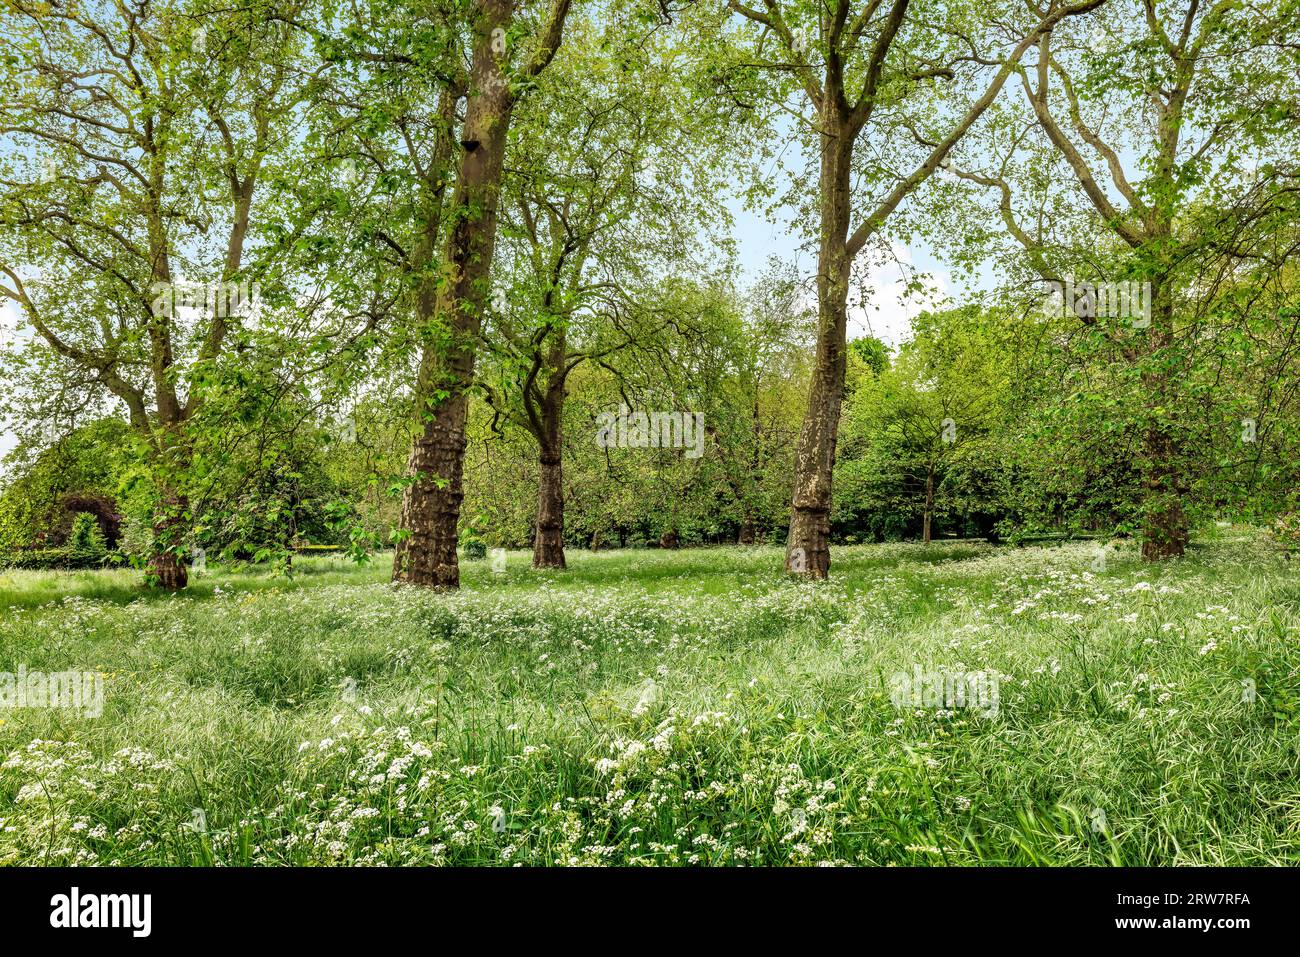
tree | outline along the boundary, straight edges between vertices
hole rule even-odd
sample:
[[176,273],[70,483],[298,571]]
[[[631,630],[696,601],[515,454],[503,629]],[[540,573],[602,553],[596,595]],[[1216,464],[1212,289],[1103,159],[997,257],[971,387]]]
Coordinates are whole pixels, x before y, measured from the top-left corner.
[[705,463],[715,471],[717,511],[735,523],[737,542],[748,546],[779,523],[787,524],[794,444],[799,426],[796,409],[808,382],[810,346],[814,321],[803,286],[793,265],[772,260],[743,295],[727,284],[715,283],[696,292],[698,318],[690,335],[682,337],[677,361],[670,368],[668,381],[683,400],[703,414],[708,440]]
[[[516,121],[502,213],[505,259],[495,281],[499,294],[482,331],[480,346],[490,355],[490,365],[479,378],[497,415],[524,429],[537,443],[539,462],[533,564],[537,568],[565,567],[562,420],[569,376],[584,362],[609,362],[615,353],[647,344],[666,331],[676,318],[643,307],[656,274],[699,270],[697,249],[716,249],[693,230],[697,225],[726,221],[715,151],[701,148],[723,129],[706,111],[690,109],[689,58],[677,37],[665,33],[660,22],[644,24],[636,7],[603,11],[600,20],[585,18],[569,24],[570,43],[561,51]],[[656,167],[675,165],[671,174]]]
[[1009,367],[1003,345],[1006,340],[994,318],[981,316],[977,306],[921,315],[916,322],[914,334],[884,370],[858,387],[852,398],[846,429],[861,439],[855,455],[872,460],[878,473],[900,477],[921,494],[922,542],[930,543],[933,533],[933,520],[942,484],[955,465],[967,458],[1005,420],[1010,389]]
[[[1282,92],[1293,82],[1294,56],[1285,50],[1299,23],[1296,4],[1287,2],[1266,15],[1228,0],[1158,6],[1154,0],[1110,4],[1106,21],[1064,23],[1043,32],[1036,42],[1036,61],[1018,70],[1030,117],[1008,116],[996,128],[994,169],[953,168],[954,175],[992,191],[1007,232],[1024,249],[1022,264],[1065,293],[1064,311],[1084,328],[1076,356],[1113,355],[1114,384],[1124,400],[1098,396],[1113,424],[1123,412],[1142,491],[1142,556],[1149,561],[1182,556],[1190,535],[1191,490],[1202,451],[1218,444],[1204,426],[1226,427],[1218,413],[1206,418],[1205,400],[1217,405],[1223,397],[1218,374],[1229,325],[1248,328],[1253,313],[1279,319],[1281,303],[1269,295],[1243,311],[1224,294],[1266,254],[1262,238],[1275,233],[1294,213],[1294,150],[1300,125]],[[1120,291],[1129,293],[1119,307],[1114,302]]]
[[[47,445],[21,442],[10,456],[11,477],[0,494],[0,549],[21,548],[52,540],[55,544],[65,530],[69,512],[96,510],[106,518],[116,515],[120,486],[136,455],[130,428],[119,419],[105,417],[60,435]],[[115,546],[118,531],[111,520],[101,522]]]
[[416,389],[417,411],[422,427],[412,446],[393,573],[394,581],[445,588],[458,588],[457,533],[462,498],[468,391],[473,383],[477,340],[488,301],[492,260],[495,246],[501,183],[512,115],[518,99],[552,60],[560,43],[571,0],[554,0],[539,21],[516,20],[513,0],[478,0],[472,20],[472,61],[468,78],[465,114],[459,137],[461,155],[455,189],[448,208],[449,228],[441,264],[445,275],[425,283],[416,293],[417,325],[425,335]]
[[[782,5],[766,0],[762,9],[729,0],[729,8],[759,28],[751,46],[761,65],[793,75],[815,115],[800,119],[811,133],[818,166],[817,196],[818,242],[817,291],[819,313],[816,361],[798,448],[786,562],[787,570],[820,579],[828,575],[833,466],[844,385],[848,287],[853,264],[868,242],[877,238],[889,215],[943,163],[952,149],[990,106],[1025,51],[1062,19],[1096,8],[1102,0],[1086,0],[1073,4],[1054,1],[1042,10],[1032,7],[1028,25],[1011,34],[987,25],[1014,14],[939,2],[930,7],[901,0],[886,3],[870,0],[854,11],[848,3]],[[867,130],[876,131],[881,145],[898,146],[900,130],[912,139],[900,153],[864,171],[867,160],[855,151]],[[853,224],[856,194],[878,187],[867,203],[868,212]],[[867,189],[855,188],[855,172],[865,181]],[[769,39],[778,49],[768,53]]]
[[189,454],[188,423],[202,403],[206,367],[229,346],[232,331],[247,313],[261,263],[246,262],[258,189],[288,142],[286,128],[301,91],[291,65],[295,46],[285,30],[264,24],[260,11],[212,12],[200,4],[181,9],[160,9],[145,0],[103,6],[20,2],[0,12],[4,27],[1,126],[5,157],[0,212],[0,297],[13,301],[57,363],[124,405],[132,426],[147,442],[154,482],[154,543],[149,579],[166,589],[184,588],[187,579],[183,557],[189,512],[183,485]]

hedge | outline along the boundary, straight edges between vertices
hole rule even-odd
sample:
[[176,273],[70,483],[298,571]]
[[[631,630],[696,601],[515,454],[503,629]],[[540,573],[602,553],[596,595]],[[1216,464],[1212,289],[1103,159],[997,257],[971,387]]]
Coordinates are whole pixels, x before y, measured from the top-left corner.
[[29,549],[0,553],[0,568],[16,570],[81,570],[117,567],[127,564],[128,560],[122,553],[80,549],[68,547]]

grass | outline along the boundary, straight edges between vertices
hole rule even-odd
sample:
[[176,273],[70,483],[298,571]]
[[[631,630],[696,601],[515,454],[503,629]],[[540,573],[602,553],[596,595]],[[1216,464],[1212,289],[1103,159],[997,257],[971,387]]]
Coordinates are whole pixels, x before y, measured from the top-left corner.
[[[465,563],[458,595],[391,588],[383,566],[355,570],[335,558],[304,558],[293,581],[214,569],[180,597],[146,595],[128,572],[0,574],[0,672],[90,670],[105,675],[104,711],[98,717],[53,708],[0,710],[0,864],[1093,864],[1293,864],[1300,861],[1300,584],[1293,564],[1246,536],[1216,539],[1169,566],[1142,566],[1130,545],[1098,558],[1096,543],[1008,549],[970,543],[836,548],[831,582],[808,585],[780,575],[780,552],[770,547],[572,554],[568,572],[533,573],[526,552],[511,553],[501,575],[486,562]],[[914,670],[991,674],[998,694],[996,713],[890,700],[893,675]]]

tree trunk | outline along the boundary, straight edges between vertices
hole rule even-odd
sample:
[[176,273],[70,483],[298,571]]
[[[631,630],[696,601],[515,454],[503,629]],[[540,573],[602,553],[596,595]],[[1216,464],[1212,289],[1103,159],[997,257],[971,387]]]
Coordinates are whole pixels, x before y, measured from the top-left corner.
[[466,446],[465,425],[469,399],[462,393],[446,400],[437,408],[414,443],[408,463],[408,475],[417,477],[404,493],[400,527],[405,534],[398,540],[393,573],[394,581],[433,587],[456,588],[460,584],[457,554],[457,529],[463,492],[463,459]]
[[816,364],[812,377],[808,404],[799,439],[785,570],[816,579],[825,579],[829,572],[829,517],[831,506],[832,476],[845,376],[848,278],[851,259],[847,250],[851,140],[843,120],[837,121],[828,112],[821,118],[827,128],[823,131],[821,162],[821,239],[817,277],[819,311]]
[[188,509],[188,502],[184,497],[169,493],[164,495],[154,517],[153,534],[153,553],[150,558],[147,571],[147,580],[151,586],[171,591],[180,591],[188,586],[188,573],[180,550],[187,526],[185,514]]
[[[544,364],[547,371],[544,391],[536,390],[532,379],[525,393],[530,426],[539,445],[539,480],[533,562],[533,568],[565,568],[564,539],[563,450],[562,429],[566,382],[567,339],[565,329],[561,326],[552,330]],[[548,291],[547,304],[549,309],[551,296]]]
[[1159,561],[1183,556],[1190,537],[1189,525],[1183,506],[1186,489],[1180,466],[1177,443],[1164,429],[1155,424],[1148,428],[1144,437],[1145,464],[1143,482],[1144,489],[1142,558],[1147,561]]
[[539,458],[540,464],[538,494],[538,505],[533,560],[533,568],[566,568],[563,537],[564,513],[562,455],[559,447],[541,450]]
[[[464,150],[452,205],[453,226],[446,248],[447,273],[426,278],[416,305],[427,328],[436,333],[446,333],[446,341],[424,346],[417,396],[425,427],[414,443],[408,463],[409,484],[404,495],[399,540],[393,568],[393,581],[432,587],[458,588],[457,547],[468,402],[466,392],[473,380],[476,340],[486,302],[496,233],[500,182],[513,101],[494,48],[494,31],[510,26],[511,5],[501,0],[485,0],[479,29],[461,144]],[[432,299],[432,316],[426,313]]]
[[738,544],[743,545],[754,545],[756,538],[756,533],[755,524],[751,515],[745,514],[742,519],[738,536]]
[[295,495],[291,504],[288,518],[285,524],[282,545],[284,552],[284,570],[287,578],[292,578],[294,571],[294,548],[297,538],[297,531],[296,514],[300,503]]

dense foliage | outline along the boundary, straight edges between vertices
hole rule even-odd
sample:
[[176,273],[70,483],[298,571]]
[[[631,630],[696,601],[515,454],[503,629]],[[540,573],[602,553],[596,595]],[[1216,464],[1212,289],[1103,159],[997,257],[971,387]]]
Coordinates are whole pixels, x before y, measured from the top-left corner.
[[[1298,507],[1300,340],[1297,7],[1092,0],[1031,10],[993,0],[843,5],[641,2],[372,1],[361,5],[268,4],[230,10],[199,0],[113,5],[81,0],[68,5],[12,3],[3,10],[0,124],[0,408],[15,438],[0,492],[0,553],[20,564],[53,562],[79,515],[95,515],[113,558],[140,566],[151,583],[180,589],[196,559],[266,562],[286,571],[303,545],[340,545],[356,559],[395,546],[397,580],[455,587],[458,548],[533,547],[536,567],[565,567],[565,548],[786,542],[786,570],[822,578],[834,543],[1120,533],[1139,537],[1148,560],[1180,556],[1194,532],[1224,518],[1285,523]],[[853,330],[883,297],[869,270],[911,243],[940,253],[962,285],[888,344]],[[741,270],[733,220],[739,202],[785,219],[800,253]]]

